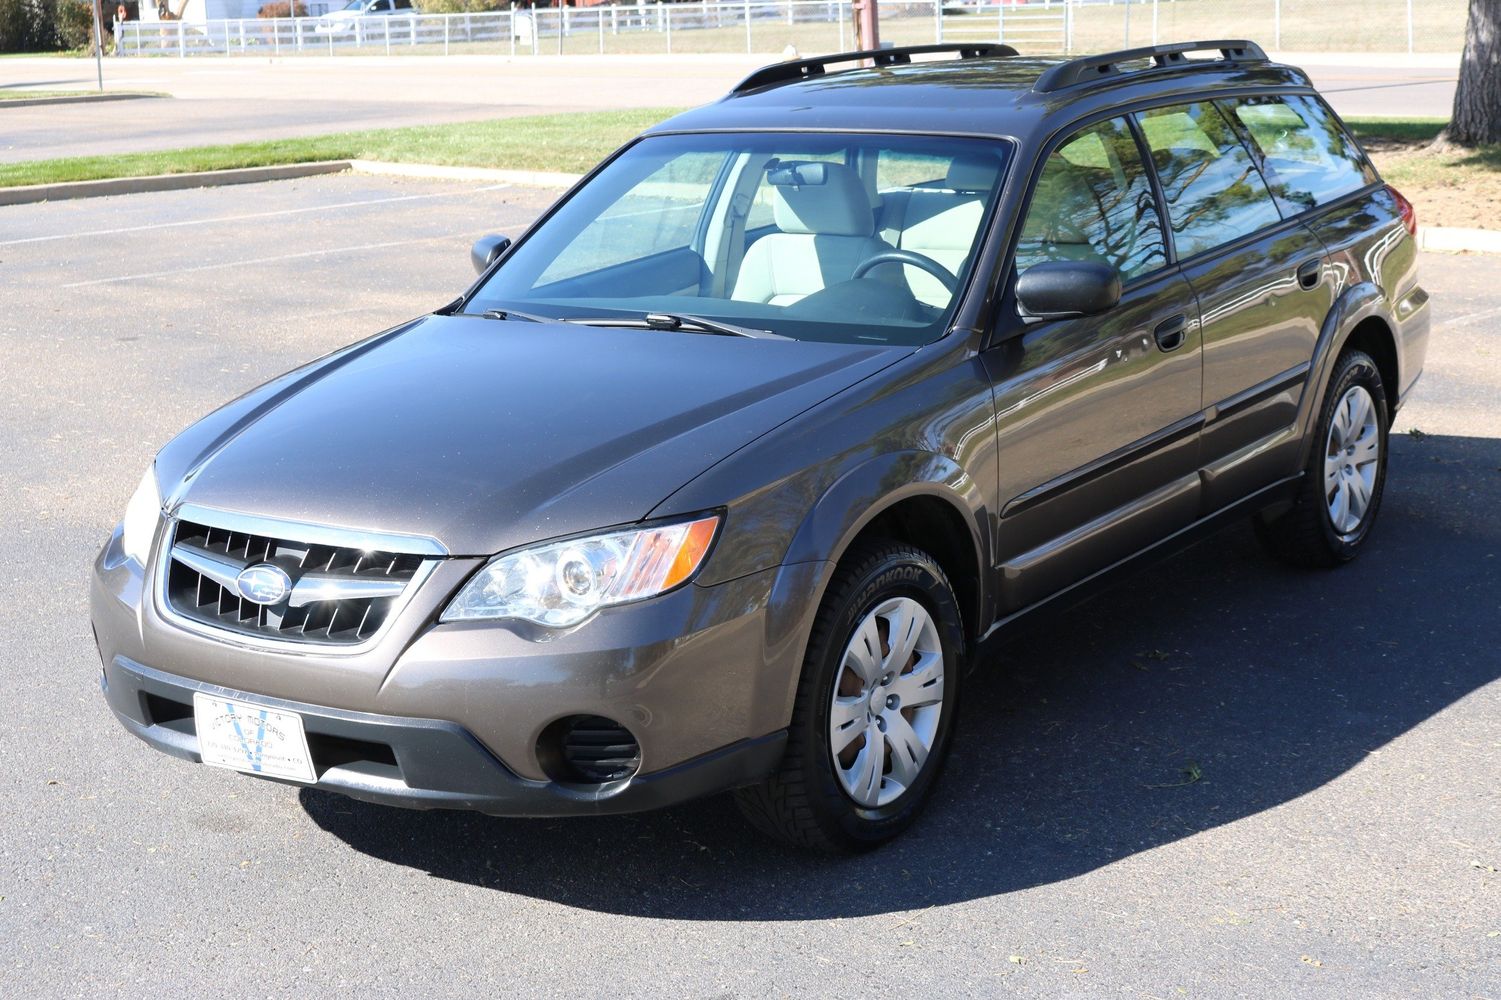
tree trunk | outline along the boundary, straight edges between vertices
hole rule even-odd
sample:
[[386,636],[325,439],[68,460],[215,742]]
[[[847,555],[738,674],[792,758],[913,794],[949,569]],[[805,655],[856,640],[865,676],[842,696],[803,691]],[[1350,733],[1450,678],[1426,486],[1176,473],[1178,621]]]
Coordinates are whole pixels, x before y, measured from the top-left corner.
[[1465,45],[1456,92],[1452,119],[1441,140],[1467,147],[1501,143],[1501,0],[1470,0]]

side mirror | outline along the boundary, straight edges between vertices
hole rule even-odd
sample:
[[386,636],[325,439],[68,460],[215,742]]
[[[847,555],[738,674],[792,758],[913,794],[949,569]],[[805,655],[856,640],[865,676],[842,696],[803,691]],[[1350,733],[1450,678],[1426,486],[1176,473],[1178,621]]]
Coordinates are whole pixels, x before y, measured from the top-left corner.
[[1121,296],[1121,283],[1118,271],[1107,264],[1087,261],[1050,261],[1034,265],[1019,275],[1016,284],[1016,296],[1027,320],[1036,321],[1093,315],[1105,312],[1117,305]]
[[471,248],[471,261],[477,274],[483,274],[495,260],[509,248],[512,242],[509,237],[493,234],[487,234],[476,241]]

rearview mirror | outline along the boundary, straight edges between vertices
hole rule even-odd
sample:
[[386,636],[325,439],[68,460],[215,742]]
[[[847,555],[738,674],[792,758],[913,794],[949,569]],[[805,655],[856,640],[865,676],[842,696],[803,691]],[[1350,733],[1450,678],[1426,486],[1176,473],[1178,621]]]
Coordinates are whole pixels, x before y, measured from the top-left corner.
[[476,241],[471,248],[471,260],[475,270],[478,274],[483,274],[496,259],[508,249],[512,242],[509,237],[493,234],[487,234]]
[[827,166],[825,162],[814,161],[812,162],[793,162],[780,164],[768,171],[767,178],[768,183],[774,186],[819,186],[827,183]]
[[1034,265],[1019,275],[1016,285],[1016,297],[1026,319],[1034,321],[1093,315],[1105,312],[1117,305],[1121,296],[1121,283],[1118,271],[1105,263],[1088,261],[1050,261]]

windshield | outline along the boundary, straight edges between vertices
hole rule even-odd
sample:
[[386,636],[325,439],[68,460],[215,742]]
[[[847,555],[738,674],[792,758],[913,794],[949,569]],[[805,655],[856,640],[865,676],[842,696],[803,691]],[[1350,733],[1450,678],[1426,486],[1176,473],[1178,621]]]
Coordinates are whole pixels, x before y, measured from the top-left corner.
[[347,11],[361,11],[370,0],[354,0],[341,9]]
[[917,345],[940,337],[972,262],[1009,156],[1010,146],[998,141],[946,137],[760,133],[662,136],[645,138],[613,161],[524,240],[464,307],[469,314],[497,310],[573,320],[645,318],[648,314],[694,316],[804,340]]

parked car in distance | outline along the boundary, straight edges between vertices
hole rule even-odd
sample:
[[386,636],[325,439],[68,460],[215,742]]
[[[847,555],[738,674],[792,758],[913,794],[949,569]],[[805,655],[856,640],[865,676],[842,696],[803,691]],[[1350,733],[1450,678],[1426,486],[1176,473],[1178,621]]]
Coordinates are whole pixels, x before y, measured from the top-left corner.
[[412,0],[352,0],[342,8],[319,17],[313,28],[314,33],[340,35],[356,32],[360,19],[389,17],[399,15],[410,17],[419,13]]
[[1386,480],[1388,427],[1422,371],[1431,313],[1418,277],[1413,208],[1386,183],[1301,70],[1273,63],[1251,42],[1214,40],[1065,60],[1021,57],[1004,45],[922,46],[787,62],[754,72],[724,100],[661,123],[605,161],[516,240],[486,236],[472,250],[480,280],[446,306],[276,378],[192,425],[161,449],[93,567],[92,614],[107,701],[128,731],[178,757],[385,803],[528,816],[629,812],[731,789],[753,824],[792,843],[830,851],[872,847],[907,827],[931,793],[951,741],[967,667],[1017,624],[1225,524],[1250,519],[1272,554],[1303,567],[1338,567],[1369,545]]

